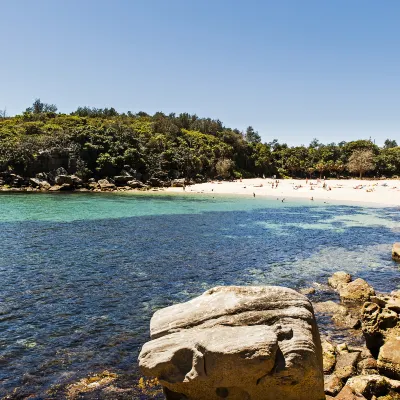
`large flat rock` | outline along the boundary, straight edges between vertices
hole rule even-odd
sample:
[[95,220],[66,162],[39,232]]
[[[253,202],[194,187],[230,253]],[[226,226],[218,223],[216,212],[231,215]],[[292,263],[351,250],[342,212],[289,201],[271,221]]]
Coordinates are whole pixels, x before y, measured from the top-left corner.
[[242,287],[232,286],[214,288],[188,302],[165,308],[156,312],[151,321],[151,341],[145,344],[139,356],[139,365],[144,375],[158,378],[163,386],[167,399],[218,400],[223,398],[235,400],[324,400],[324,387],[321,344],[311,304],[306,297],[291,289],[270,286],[264,287]]

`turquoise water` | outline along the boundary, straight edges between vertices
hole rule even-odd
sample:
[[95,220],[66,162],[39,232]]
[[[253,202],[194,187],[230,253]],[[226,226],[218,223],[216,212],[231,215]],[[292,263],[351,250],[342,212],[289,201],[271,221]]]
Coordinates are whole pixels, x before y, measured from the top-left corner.
[[0,200],[0,397],[13,393],[14,398],[32,395],[32,399],[46,398],[49,389],[106,369],[120,373],[136,373],[138,350],[148,338],[149,321],[153,312],[161,307],[187,300],[216,285],[276,284],[297,288],[325,282],[334,271],[343,270],[366,279],[379,290],[388,291],[400,287],[399,267],[390,258],[391,245],[400,238],[400,210],[393,208],[373,208],[350,205],[330,205],[302,200],[288,200],[284,202],[263,198],[161,195],[103,194],[59,194],[1,194]]

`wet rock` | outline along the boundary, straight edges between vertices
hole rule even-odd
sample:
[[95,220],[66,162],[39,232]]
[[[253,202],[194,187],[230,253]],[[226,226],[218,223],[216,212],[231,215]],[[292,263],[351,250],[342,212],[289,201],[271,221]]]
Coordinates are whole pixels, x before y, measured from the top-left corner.
[[325,394],[329,395],[334,396],[340,392],[343,387],[343,383],[341,379],[334,374],[323,377],[325,378],[324,379],[324,388]]
[[374,289],[364,280],[358,277],[357,279],[340,288],[339,291],[340,297],[343,302],[348,302],[359,303],[364,302],[369,300],[371,296],[375,295]]
[[358,360],[360,356],[360,352],[351,352],[353,353],[347,352],[349,353],[342,352],[337,355],[335,370],[334,372],[336,376],[343,380],[347,379],[351,376],[355,375],[357,372],[356,368]]
[[333,277],[328,278],[328,284],[333,288],[338,290],[342,287],[346,285],[351,282],[351,275],[343,271],[338,271],[340,272],[336,272],[331,276]]
[[400,242],[396,242],[398,243],[394,243],[392,249],[392,259],[396,261],[400,262]]
[[279,287],[217,287],[186,303],[176,305],[157,311],[151,320],[150,329],[152,340],[144,345],[139,356],[139,365],[144,375],[158,378],[164,387],[167,399],[185,398],[189,400],[205,399],[216,400],[223,398],[255,400],[320,400],[324,398],[324,389],[321,346],[311,304],[306,297],[293,290]]
[[349,386],[353,392],[358,393],[364,396],[365,398],[370,399],[374,396],[378,396],[385,395],[389,389],[389,385],[385,378],[379,375],[361,375],[350,378],[347,382],[345,386]]
[[55,185],[51,187],[50,186],[49,191],[53,192],[58,191],[60,191],[61,187],[60,185]]
[[315,311],[326,314],[331,315],[333,321],[339,326],[343,328],[352,329],[356,329],[360,327],[360,320],[349,313],[348,309],[344,306],[333,301],[324,301],[326,302],[314,303],[314,307]]
[[108,385],[112,382],[116,380],[117,375],[108,371],[104,371],[100,374],[96,375],[86,378],[82,379],[78,382],[70,385],[67,389],[67,398],[70,400],[78,399],[82,394],[92,392],[97,390]]
[[400,379],[400,336],[390,338],[384,343],[379,352],[378,360],[377,364],[379,372],[391,378],[396,379]]
[[315,294],[316,291],[314,287],[313,289],[312,287],[310,288],[303,288],[299,290],[299,294],[300,293],[304,295],[308,295]]

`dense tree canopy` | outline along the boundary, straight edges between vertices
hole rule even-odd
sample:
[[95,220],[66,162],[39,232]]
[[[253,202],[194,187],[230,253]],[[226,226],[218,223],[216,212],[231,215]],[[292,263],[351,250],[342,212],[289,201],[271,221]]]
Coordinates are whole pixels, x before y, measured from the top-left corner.
[[[7,118],[4,112],[0,119],[0,170],[11,170],[30,177],[47,167],[42,159],[49,154],[57,154],[75,161],[69,164],[72,169],[86,179],[92,177],[108,177],[119,174],[126,166],[147,177],[176,178],[183,177],[197,179],[264,176],[293,177],[319,176],[336,177],[362,173],[371,176],[391,176],[400,175],[400,149],[395,140],[387,139],[382,149],[369,140],[323,144],[315,139],[307,146],[290,147],[275,140],[263,144],[259,134],[250,125],[244,133],[224,126],[221,121],[184,113],[166,115],[160,111],[151,116],[143,111],[136,113],[118,113],[113,107],[101,109],[86,107],[80,107],[69,115],[58,113],[56,105],[43,103],[38,98],[23,114]],[[354,167],[358,163],[365,167]]]

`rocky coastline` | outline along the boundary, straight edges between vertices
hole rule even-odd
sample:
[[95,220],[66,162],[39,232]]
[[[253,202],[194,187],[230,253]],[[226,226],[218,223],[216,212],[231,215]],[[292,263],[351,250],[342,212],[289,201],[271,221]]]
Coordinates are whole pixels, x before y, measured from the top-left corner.
[[[276,344],[296,336],[297,347],[283,347],[286,359],[297,352],[308,355],[289,365],[295,373],[290,376],[302,377],[296,370],[301,371],[305,364],[313,377],[311,381],[318,387],[318,378],[322,383],[322,389],[315,390],[313,398],[309,393],[307,398],[346,400],[400,400],[400,289],[389,293],[378,293],[364,279],[351,277],[348,273],[341,271],[332,275],[326,284],[315,284],[310,288],[295,290],[277,287],[272,316],[264,305],[271,301],[271,295],[256,287],[244,287],[247,296],[242,304],[233,301],[230,287],[222,287],[209,290],[207,297],[220,296],[219,301],[201,302],[196,298],[189,302],[169,307],[173,312],[161,313],[151,324],[151,335],[156,346],[145,347],[141,354],[143,376],[139,378],[137,374],[117,374],[106,370],[50,391],[53,398],[80,399],[158,399],[165,399],[165,393],[175,400],[172,392],[165,391],[155,375],[159,374],[170,382],[169,387],[179,387],[180,376],[170,365],[170,360],[179,365],[186,359],[180,348],[190,348],[191,343],[197,343],[194,348],[202,350],[209,345],[208,351],[217,353],[214,372],[218,375],[218,363],[230,365],[232,356],[221,350],[229,343],[219,327],[235,326],[240,330],[244,327],[246,340],[238,346],[250,347],[245,350],[249,357],[255,357],[253,372],[257,373],[257,361],[264,360],[274,354],[276,360]],[[204,328],[211,329],[214,336],[223,335],[215,346],[206,337],[202,339],[192,333],[197,331],[189,328],[202,323]],[[253,329],[269,319],[270,330],[267,348],[263,344],[263,333]],[[149,356],[149,350],[160,347],[164,350],[172,349],[163,362]],[[225,378],[231,383],[235,381],[235,367]],[[201,372],[200,362],[192,373],[191,380]],[[179,330],[186,325],[189,329],[185,337],[181,337]],[[277,377],[276,384],[285,386],[286,378]],[[207,387],[207,378],[200,378],[200,387]],[[272,376],[281,374],[274,363]],[[209,317],[200,318],[203,305],[203,310]],[[319,336],[315,336],[316,325],[315,320],[318,324]],[[288,394],[283,390],[281,394],[286,400]],[[241,399],[242,392],[238,392],[236,398]],[[238,345],[234,343],[230,345],[231,350]],[[6,399],[21,398],[10,395]],[[317,301],[328,296],[328,301]],[[199,318],[198,322],[192,324],[194,318]],[[321,367],[321,377],[316,373]],[[193,302],[193,308],[185,305]],[[224,395],[225,391],[221,389],[219,393]],[[286,296],[279,296],[281,292]],[[274,390],[273,386],[267,390]]]
[[154,176],[150,177],[144,176],[127,166],[122,170],[120,175],[98,179],[92,178],[84,179],[75,174],[69,174],[65,168],[61,167],[47,173],[43,172],[37,174],[33,177],[25,177],[17,174],[11,171],[6,171],[0,172],[0,191],[5,192],[64,192],[68,191],[81,192],[109,192],[116,191],[121,192],[135,190],[146,191],[152,189],[158,189],[168,187],[182,187],[196,182],[189,181],[184,178],[171,180],[164,177],[158,177]]

